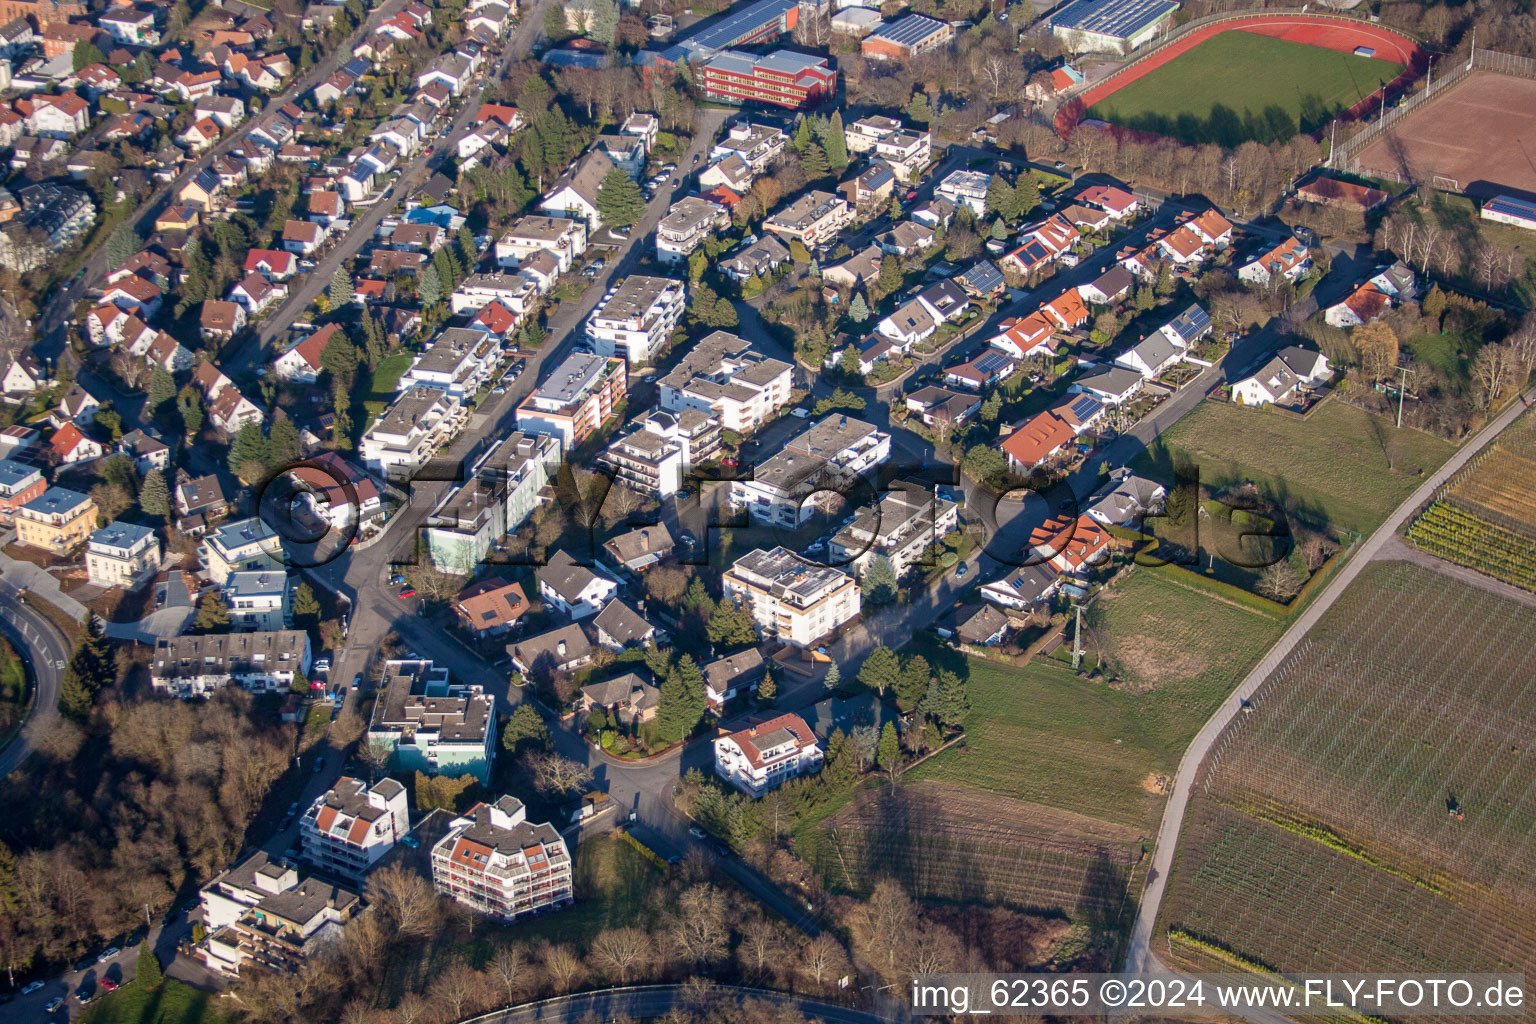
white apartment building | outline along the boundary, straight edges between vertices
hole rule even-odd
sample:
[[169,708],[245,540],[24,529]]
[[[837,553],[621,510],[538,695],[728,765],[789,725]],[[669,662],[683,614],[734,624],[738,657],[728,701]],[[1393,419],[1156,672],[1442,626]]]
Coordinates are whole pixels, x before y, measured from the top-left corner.
[[373,865],[393,848],[396,842],[410,830],[409,812],[405,788],[390,777],[379,780],[371,788],[359,779],[342,777],[310,806],[300,822],[303,858],[320,870],[350,881],[359,882]]
[[831,244],[852,220],[853,212],[849,204],[839,195],[818,190],[814,190],[803,195],[787,206],[778,210],[764,222],[764,228],[788,241],[800,240],[810,251]]
[[746,435],[752,433],[789,403],[792,396],[793,368],[790,363],[764,356],[752,350],[749,342],[733,334],[717,330],[696,343],[660,382],[659,395],[662,409],[675,413],[693,409],[714,417],[723,429]]
[[566,218],[555,218],[529,214],[517,220],[495,244],[494,253],[497,264],[504,268],[515,268],[525,260],[542,251],[549,251],[555,256],[559,271],[564,274],[570,270],[575,260],[585,253],[587,245],[587,227],[583,221]]
[[160,543],[153,530],[143,526],[121,522],[115,522],[92,533],[87,542],[85,557],[88,580],[91,584],[108,587],[127,586],[144,574],[153,572],[159,568],[161,553]]
[[200,891],[202,921],[207,937],[196,953],[211,970],[227,976],[238,976],[247,965],[284,973],[297,971],[308,955],[340,940],[342,928],[363,906],[360,894],[319,876],[302,876],[296,867],[259,851],[218,876]]
[[505,795],[493,803],[481,803],[450,823],[448,833],[432,847],[431,860],[435,890],[463,905],[504,921],[547,908],[567,905],[573,901],[572,866],[568,846],[551,823],[528,824],[523,803]]
[[298,674],[308,674],[311,656],[308,633],[302,629],[260,633],[221,633],[158,639],[151,669],[152,686],[158,692],[186,699],[208,696],[231,682],[257,693],[287,691]]
[[891,437],[871,424],[835,412],[790,441],[778,453],[757,467],[751,479],[732,481],[730,502],[760,522],[794,529],[811,518],[817,511],[815,502],[804,500],[818,490],[838,491],[844,489],[852,479],[873,469],[890,458]]
[[430,346],[416,355],[411,366],[399,379],[398,390],[405,391],[418,386],[444,390],[460,399],[474,395],[490,378],[500,360],[501,347],[497,339],[487,331],[463,327],[449,327],[441,332]]
[[834,536],[828,545],[833,561],[851,566],[861,578],[874,558],[883,556],[889,560],[898,578],[921,562],[925,552],[958,526],[958,507],[955,502],[937,498],[931,491],[914,487],[910,490],[893,490],[884,495],[878,504],[861,508],[851,523]]
[[730,219],[726,207],[695,196],[686,196],[673,205],[657,225],[655,235],[657,258],[663,262],[676,262],[684,260],[718,229],[729,225]]
[[931,160],[932,138],[929,132],[906,129],[901,121],[880,115],[874,115],[850,123],[845,129],[845,141],[849,153],[869,154],[888,163],[900,181],[911,184],[919,179]]
[[723,576],[722,587],[726,599],[734,601],[752,615],[765,636],[802,648],[813,646],[859,615],[861,606],[860,590],[852,577],[836,568],[809,563],[782,546],[769,550],[757,549],[739,558]]
[[360,453],[368,469],[387,477],[405,477],[429,460],[438,448],[449,442],[468,417],[458,396],[447,390],[417,385],[402,392],[362,438]]
[[602,424],[627,395],[627,371],[625,360],[575,352],[555,367],[517,408],[516,423],[520,431],[557,437],[563,451],[579,444]]
[[586,332],[598,356],[623,359],[631,366],[649,363],[656,357],[680,321],[686,305],[686,287],[682,281],[632,274],[610,291],[593,311],[587,323]]
[[205,575],[211,582],[222,586],[233,572],[245,570],[282,570],[285,565],[282,539],[269,525],[259,518],[253,517],[223,524],[206,535],[200,547],[199,552]]
[[819,771],[823,760],[823,754],[809,725],[797,714],[783,714],[752,727],[718,738],[714,742],[715,768],[717,775],[749,797],[757,798],[792,778]]
[[507,271],[496,271],[470,275],[460,282],[449,298],[452,312],[458,314],[478,311],[490,302],[501,301],[516,312],[525,310],[532,297],[537,295],[537,284],[521,274]]
[[423,535],[429,557],[440,571],[470,574],[501,539],[518,528],[547,497],[544,490],[558,467],[561,451],[558,438],[516,432],[506,438],[473,478],[449,492],[429,517]]
[[282,570],[250,570],[231,573],[223,585],[224,596],[229,608],[231,627],[237,630],[273,631],[287,629],[291,624],[291,616],[287,573]]
[[709,155],[709,163],[714,164],[723,161],[732,156],[738,157],[754,177],[765,172],[782,153],[789,141],[784,131],[772,126],[740,121],[730,127],[725,137],[713,147]]
[[495,724],[494,696],[485,694],[481,686],[450,683],[448,667],[436,667],[430,660],[387,660],[365,742],[383,744],[391,750],[390,771],[452,776],[474,775],[483,785],[489,782],[494,760]]
[[957,206],[964,204],[978,217],[985,215],[987,191],[990,185],[991,176],[982,171],[956,170],[946,176],[934,192],[936,196],[949,200]]
[[718,421],[705,412],[690,408],[677,413],[657,410],[628,432],[615,439],[600,456],[600,461],[614,472],[617,480],[638,493],[663,499],[681,489],[690,467],[710,462],[719,456],[720,428]]

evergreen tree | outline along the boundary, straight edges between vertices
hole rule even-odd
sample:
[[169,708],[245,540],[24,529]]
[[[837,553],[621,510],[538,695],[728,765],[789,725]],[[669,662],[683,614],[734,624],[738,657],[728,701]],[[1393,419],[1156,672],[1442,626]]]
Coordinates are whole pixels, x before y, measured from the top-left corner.
[[892,256],[888,256],[881,261],[880,272],[877,279],[877,283],[883,295],[890,295],[900,290],[904,283],[904,279],[899,260]]
[[1006,241],[1009,235],[1007,227],[1001,218],[997,218],[993,222],[990,232],[990,236],[993,240],[1002,241]]
[[1031,215],[1041,203],[1038,186],[1032,174],[1026,169],[1019,174],[1013,192],[1012,219],[1022,219]]
[[431,264],[437,272],[443,291],[451,293],[455,289],[460,278],[458,266],[448,247],[444,246],[440,248],[433,254]]
[[694,574],[685,592],[682,604],[685,612],[699,612],[706,618],[713,614],[715,602],[709,595],[701,577]]
[[327,296],[332,309],[338,309],[353,301],[355,292],[351,279],[344,268],[338,268],[329,286]]
[[860,582],[863,605],[867,607],[881,607],[894,601],[897,596],[897,581],[893,566],[886,556],[877,554],[870,561]]
[[207,591],[198,603],[195,627],[199,630],[207,632],[223,630],[228,627],[230,620],[228,605],[217,591]]
[[921,655],[913,655],[903,666],[895,688],[897,699],[903,708],[914,708],[926,695],[930,680],[931,670],[928,661]]
[[299,462],[302,456],[301,450],[302,446],[298,430],[290,418],[282,416],[274,422],[270,433],[268,447],[268,467],[274,471],[280,471]]
[[986,199],[986,213],[1005,219],[1011,219],[1016,205],[1014,188],[999,174],[994,174],[989,183]]
[[417,292],[422,308],[426,310],[436,306],[441,299],[442,291],[442,283],[438,272],[435,266],[428,264],[418,272],[416,284]]
[[826,690],[830,692],[836,690],[840,684],[840,670],[838,664],[834,661],[828,667],[828,669],[823,679],[823,684]]
[[845,376],[851,379],[858,379],[862,378],[861,362],[860,353],[856,345],[850,343],[844,349],[838,363],[839,369]]
[[108,59],[97,46],[90,42],[82,40],[75,44],[72,56],[72,68],[77,73],[91,64],[99,64],[106,65]]
[[211,270],[210,263],[204,254],[201,240],[192,237],[186,243],[183,249],[183,257],[184,276],[180,291],[181,300],[188,303],[198,303],[207,299],[207,286]]
[[1140,312],[1144,312],[1152,309],[1155,304],[1155,296],[1151,288],[1146,286],[1143,286],[1136,289],[1134,296],[1134,306]]
[[163,472],[158,469],[150,469],[145,477],[139,495],[139,503],[143,513],[169,522],[171,508],[168,486]]
[[1002,406],[1002,400],[1000,392],[993,392],[982,405],[981,416],[984,422],[993,423],[998,419]]
[[621,170],[615,169],[607,174],[599,186],[596,202],[598,213],[603,223],[611,227],[630,227],[645,215],[645,200],[637,184]]
[[953,726],[962,724],[970,709],[969,699],[964,681],[951,670],[941,669],[933,679],[923,700],[921,709],[925,715],[933,718],[945,726]]
[[1425,294],[1421,302],[1421,311],[1424,316],[1439,319],[1444,313],[1446,306],[1446,295],[1440,288],[1438,284],[1433,284],[1429,291]]
[[309,630],[313,636],[318,630],[322,612],[322,608],[309,583],[302,582],[295,588],[291,610],[296,628]]
[[796,153],[803,155],[813,143],[810,123],[808,117],[801,117],[791,144]]
[[519,753],[526,749],[543,750],[548,748],[550,742],[548,729],[541,717],[531,703],[519,703],[502,729],[502,744],[504,749],[514,753]]
[[201,394],[194,386],[189,384],[178,393],[177,402],[177,409],[183,424],[185,434],[190,437],[195,435],[201,430],[205,416]]
[[855,324],[863,324],[869,318],[870,309],[862,294],[855,294],[849,305],[849,317]]
[[135,982],[142,991],[149,992],[153,991],[161,985],[163,980],[163,974],[161,966],[152,949],[150,943],[146,942],[141,944],[136,966]]
[[849,164],[849,155],[847,150],[844,125],[840,112],[835,111],[832,116],[825,143],[825,153],[830,169],[840,174]]
[[170,373],[161,366],[157,365],[153,369],[147,389],[147,397],[151,417],[168,401],[174,398],[176,391],[174,379]]
[[759,642],[755,623],[750,615],[730,602],[720,602],[707,620],[706,635],[710,643],[723,646],[735,646]]
[[867,657],[858,675],[858,681],[867,688],[882,694],[894,688],[899,677],[900,667],[898,656],[887,647],[877,647]]
[[673,742],[689,735],[702,717],[704,708],[695,697],[680,667],[675,667],[663,680],[660,690],[658,709],[656,718],[658,738],[665,742]]
[[718,329],[734,329],[739,325],[739,321],[734,304],[729,298],[718,296],[712,307],[704,319],[705,325]]
[[329,373],[335,389],[345,391],[352,387],[361,358],[356,346],[344,331],[338,331],[333,334],[320,353],[321,368]]
[[606,46],[611,46],[615,40],[620,19],[620,11],[614,0],[593,0],[592,14],[588,36]]
[[829,175],[830,168],[827,155],[819,144],[812,142],[807,148],[801,159],[802,168],[809,179],[813,181]]
[[772,704],[777,696],[777,685],[772,672],[768,670],[765,674],[758,687],[757,696],[760,702],[764,704]]
[[1154,289],[1156,295],[1166,297],[1172,293],[1175,286],[1169,266],[1165,260],[1159,263],[1158,274]]
[[877,763],[881,770],[885,771],[894,782],[900,763],[900,750],[896,730],[892,722],[888,721],[884,725],[878,747],[877,758]]
[[105,254],[110,268],[117,269],[142,248],[143,242],[131,224],[125,221],[116,227],[106,241]]
[[57,707],[60,713],[66,717],[76,721],[83,721],[88,715],[94,701],[94,693],[81,677],[72,661],[66,665],[61,681]]
[[227,462],[230,471],[238,476],[251,464],[257,464],[264,469],[268,461],[268,443],[259,426],[248,422],[239,429],[229,448]]
[[473,234],[466,224],[459,227],[456,237],[458,252],[463,265],[467,268],[472,269],[478,261],[479,253]]
[[922,125],[926,125],[933,119],[933,113],[931,105],[925,93],[919,91],[914,93],[906,109],[907,118]]

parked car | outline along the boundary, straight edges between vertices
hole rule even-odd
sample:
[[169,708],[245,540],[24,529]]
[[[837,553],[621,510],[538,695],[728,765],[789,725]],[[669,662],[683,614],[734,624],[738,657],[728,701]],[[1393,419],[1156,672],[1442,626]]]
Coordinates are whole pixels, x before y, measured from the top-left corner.
[[401,599],[406,599],[416,595],[416,591],[413,587],[406,585],[400,590],[398,596]]
[[409,848],[418,848],[421,842],[413,835],[407,834],[400,839],[401,843]]
[[97,959],[97,964],[105,964],[117,956],[121,951],[118,947],[114,946],[104,951]]
[[299,802],[295,801],[290,803],[287,814],[290,816],[294,815],[299,809]]
[[44,982],[40,981],[33,981],[22,988],[20,994],[23,995],[29,995],[41,990],[44,986]]
[[355,675],[351,684],[351,689],[356,690],[360,689],[363,676],[360,673]]
[[957,567],[956,574],[957,578],[962,578],[966,576],[968,572],[968,565],[962,562]]
[[706,832],[698,826],[691,826],[688,831],[690,835],[697,839],[704,840],[707,836]]
[[91,1001],[93,993],[91,989],[84,985],[80,985],[75,991],[75,996],[78,1002],[82,1005],[86,1005]]
[[103,990],[107,992],[115,991],[119,986],[119,982],[111,977],[104,977],[100,983]]
[[797,418],[803,419],[807,419],[810,417],[810,413],[806,408],[798,407],[791,410],[791,415]]
[[60,996],[55,996],[45,1005],[45,1011],[50,1014],[54,1013],[64,1002],[64,997]]
[[315,774],[319,774],[324,770],[325,764],[325,759],[323,754],[316,759],[313,771]]
[[499,395],[505,394],[507,390],[505,386],[499,384],[491,389],[492,394]]

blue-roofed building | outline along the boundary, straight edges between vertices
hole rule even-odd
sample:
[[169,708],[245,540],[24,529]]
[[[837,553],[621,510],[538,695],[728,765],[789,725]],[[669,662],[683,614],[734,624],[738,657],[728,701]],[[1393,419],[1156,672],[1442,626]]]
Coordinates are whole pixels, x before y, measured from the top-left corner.
[[1073,52],[1095,51],[1099,52],[1128,53],[1150,41],[1171,27],[1174,14],[1181,5],[1175,0],[1074,0],[1047,17],[1053,33]]
[[1481,211],[1481,218],[1507,224],[1530,230],[1536,230],[1536,202],[1502,194],[1484,202]]
[[39,468],[21,462],[7,459],[0,459],[0,522],[10,523],[16,508],[29,502],[41,495],[48,488]]
[[224,524],[209,534],[205,539],[200,551],[206,574],[211,581],[222,586],[231,573],[239,571],[276,569],[284,566],[282,539],[263,519],[253,517]]
[[954,41],[954,29],[949,23],[919,14],[913,13],[886,24],[869,35],[861,43],[861,52],[866,58],[878,60],[910,58],[942,48]]

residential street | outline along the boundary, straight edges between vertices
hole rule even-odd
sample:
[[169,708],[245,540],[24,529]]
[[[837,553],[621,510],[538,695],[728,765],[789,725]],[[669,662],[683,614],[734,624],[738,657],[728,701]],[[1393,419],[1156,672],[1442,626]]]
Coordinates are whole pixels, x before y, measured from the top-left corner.
[[11,580],[0,578],[0,630],[26,663],[36,687],[27,721],[19,733],[0,750],[0,777],[7,775],[29,756],[52,724],[60,718],[57,705],[62,674],[71,652],[66,638],[47,618],[18,600],[19,585]]

